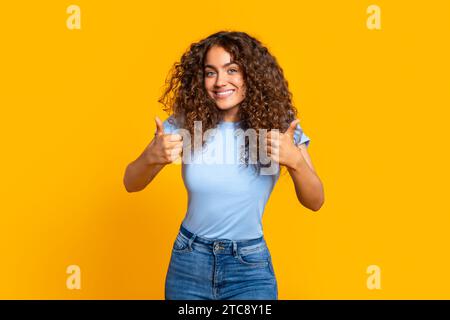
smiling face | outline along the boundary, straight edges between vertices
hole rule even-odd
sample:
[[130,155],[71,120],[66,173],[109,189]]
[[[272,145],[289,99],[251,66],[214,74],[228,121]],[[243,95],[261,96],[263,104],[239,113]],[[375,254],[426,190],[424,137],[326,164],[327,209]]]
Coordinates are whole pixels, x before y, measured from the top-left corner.
[[204,80],[205,88],[209,96],[215,101],[218,108],[224,112],[224,121],[237,121],[238,104],[244,100],[245,96],[245,86],[243,72],[239,65],[231,61],[231,55],[221,47],[217,46],[214,46],[209,49],[206,56],[204,68]]

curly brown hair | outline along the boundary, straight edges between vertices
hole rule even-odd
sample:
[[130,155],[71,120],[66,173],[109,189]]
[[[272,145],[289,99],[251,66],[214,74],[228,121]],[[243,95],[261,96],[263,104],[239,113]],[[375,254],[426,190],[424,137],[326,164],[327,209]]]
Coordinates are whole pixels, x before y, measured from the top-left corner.
[[238,112],[241,128],[245,130],[252,127],[257,133],[261,129],[286,131],[290,124],[297,116],[297,111],[292,102],[292,94],[288,88],[288,83],[276,59],[260,41],[244,32],[221,31],[211,35],[204,39],[190,45],[189,49],[182,55],[181,61],[174,64],[166,80],[166,89],[158,101],[164,105],[163,110],[172,115],[180,128],[187,129],[193,137],[194,132],[194,121],[201,121],[204,132],[209,129],[215,128],[222,119],[222,111],[216,106],[215,102],[208,94],[204,85],[205,72],[204,67],[205,58],[209,49],[214,46],[220,46],[229,53],[232,60],[240,66],[243,70],[246,93],[244,100],[239,104]]

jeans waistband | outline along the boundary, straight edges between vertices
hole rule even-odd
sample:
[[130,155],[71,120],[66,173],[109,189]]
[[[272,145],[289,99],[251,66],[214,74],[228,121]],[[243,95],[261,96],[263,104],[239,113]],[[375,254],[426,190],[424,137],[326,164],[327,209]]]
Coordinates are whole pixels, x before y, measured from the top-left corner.
[[181,223],[180,228],[180,232],[191,244],[194,243],[202,246],[206,248],[210,251],[214,251],[215,253],[232,254],[234,255],[238,252],[242,252],[257,250],[262,247],[266,247],[264,236],[258,238],[245,240],[214,239],[210,239],[199,236],[187,230]]

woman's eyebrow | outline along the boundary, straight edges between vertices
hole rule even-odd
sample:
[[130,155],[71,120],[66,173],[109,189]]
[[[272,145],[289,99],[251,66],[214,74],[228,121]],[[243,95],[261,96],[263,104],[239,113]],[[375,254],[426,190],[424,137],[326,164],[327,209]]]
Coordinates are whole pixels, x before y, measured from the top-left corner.
[[[232,64],[236,64],[236,65],[238,64],[232,61],[230,62],[229,62],[223,65],[222,67],[224,67],[228,66]],[[204,66],[204,68],[208,68],[207,67],[211,68],[216,69],[215,66],[207,64],[207,65]]]

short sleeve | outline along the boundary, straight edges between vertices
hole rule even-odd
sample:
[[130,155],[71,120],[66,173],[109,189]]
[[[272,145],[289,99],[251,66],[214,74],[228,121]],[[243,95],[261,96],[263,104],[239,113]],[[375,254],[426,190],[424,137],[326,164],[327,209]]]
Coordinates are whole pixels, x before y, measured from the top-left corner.
[[[175,119],[173,115],[172,115],[163,121],[164,134],[173,134],[177,132],[175,132],[178,128]],[[156,127],[154,133],[155,135],[156,133]]]
[[303,131],[300,125],[301,124],[297,124],[296,128],[294,132],[294,142],[296,146],[298,146],[303,143],[305,143],[307,148],[308,146],[309,148],[310,139]]

